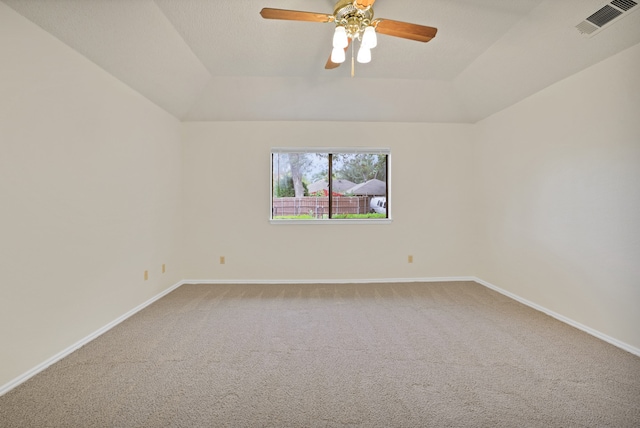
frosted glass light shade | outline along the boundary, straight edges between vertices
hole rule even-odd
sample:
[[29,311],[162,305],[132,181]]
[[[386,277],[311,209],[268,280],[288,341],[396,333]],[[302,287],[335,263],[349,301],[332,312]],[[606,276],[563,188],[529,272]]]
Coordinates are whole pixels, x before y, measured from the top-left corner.
[[369,63],[371,60],[371,50],[367,47],[363,45],[362,45],[358,51],[357,60],[360,63]]
[[348,46],[348,38],[347,36],[345,27],[341,26],[337,26],[334,33],[333,40],[333,47],[336,48],[344,48]]
[[339,64],[344,62],[346,57],[344,48],[336,47],[334,47],[331,54],[331,61],[334,63]]
[[370,49],[375,48],[377,45],[377,37],[374,26],[369,26],[365,28],[365,29],[362,40],[362,45]]

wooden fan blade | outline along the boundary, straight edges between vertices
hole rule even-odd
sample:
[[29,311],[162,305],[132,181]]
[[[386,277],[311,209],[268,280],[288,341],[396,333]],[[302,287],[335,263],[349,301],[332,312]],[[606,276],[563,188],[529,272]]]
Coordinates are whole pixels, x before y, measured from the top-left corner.
[[333,63],[331,60],[331,54],[325,65],[325,69],[330,70],[328,69],[333,69],[337,68],[342,64],[338,63]]
[[404,38],[422,42],[427,42],[434,38],[437,32],[437,28],[391,20],[384,19],[380,19],[375,26],[376,32],[391,36]]
[[[337,68],[342,64],[340,63],[335,63],[331,61],[331,54],[330,54],[325,66],[325,69],[333,69]],[[347,47],[343,48],[345,49],[345,56],[347,52],[351,44],[351,39],[348,39],[348,43]]]
[[260,13],[263,18],[268,19],[293,20],[296,21],[319,22],[324,23],[331,22],[335,19],[333,15],[319,13],[299,11],[268,8],[263,8]]
[[356,8],[357,8],[361,10],[367,9],[369,7],[373,6],[373,5],[375,2],[375,0],[355,0],[354,4]]

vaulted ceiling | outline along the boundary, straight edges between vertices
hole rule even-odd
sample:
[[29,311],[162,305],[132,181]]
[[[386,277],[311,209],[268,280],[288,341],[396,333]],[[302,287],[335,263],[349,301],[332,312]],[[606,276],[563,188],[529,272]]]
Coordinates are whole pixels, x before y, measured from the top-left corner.
[[6,4],[126,84],[183,121],[264,121],[283,120],[421,122],[476,122],[572,74],[640,42],[640,14],[632,10],[591,36],[584,36],[575,26],[609,2],[598,0],[376,0],[374,16],[437,27],[437,37],[426,43],[380,35],[370,64],[356,64],[355,77],[351,78],[349,64],[334,70],[323,69],[330,52],[334,24],[272,20],[262,19],[259,13],[263,7],[333,13],[333,0],[3,0]]

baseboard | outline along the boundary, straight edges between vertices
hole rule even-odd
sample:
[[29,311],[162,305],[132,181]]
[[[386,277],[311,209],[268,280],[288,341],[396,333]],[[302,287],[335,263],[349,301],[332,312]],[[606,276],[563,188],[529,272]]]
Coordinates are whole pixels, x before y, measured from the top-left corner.
[[396,283],[419,282],[449,282],[472,281],[476,281],[476,278],[471,276],[462,276],[460,277],[435,277],[413,278],[385,278],[351,279],[275,279],[271,280],[259,279],[219,279],[215,280],[209,279],[189,279],[181,281],[184,284],[337,284],[360,283]]
[[479,278],[474,277],[472,280],[484,286],[508,297],[534,309],[544,313],[564,323],[576,328],[604,341],[635,355],[640,356],[640,349],[607,335],[594,329],[544,307],[521,297],[515,294],[505,290]]
[[45,369],[106,332],[133,315],[151,304],[182,285],[185,282],[181,281],[134,308],[118,318],[58,353],[42,363],[4,385],[0,386],[0,397]]

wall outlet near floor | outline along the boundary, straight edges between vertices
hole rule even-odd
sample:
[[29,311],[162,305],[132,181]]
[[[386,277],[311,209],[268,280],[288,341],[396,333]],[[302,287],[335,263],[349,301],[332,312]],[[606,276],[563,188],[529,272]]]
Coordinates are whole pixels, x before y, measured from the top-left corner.
[[145,270],[144,273],[144,279],[145,281],[148,280],[148,270]]
[[220,256],[219,263],[221,264],[225,264],[225,258],[224,256]]
[[165,273],[166,271],[166,265],[164,264],[162,264],[162,273]]
[[413,263],[413,255],[409,255],[408,258],[408,263]]

